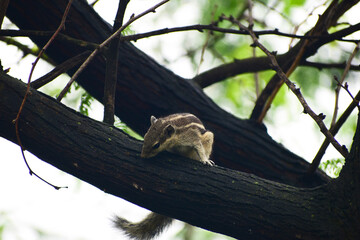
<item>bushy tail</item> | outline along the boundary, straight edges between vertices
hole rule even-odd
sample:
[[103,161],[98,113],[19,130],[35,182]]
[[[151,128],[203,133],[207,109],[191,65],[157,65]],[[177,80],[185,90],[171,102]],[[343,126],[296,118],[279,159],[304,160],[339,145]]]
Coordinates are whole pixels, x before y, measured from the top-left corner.
[[136,223],[132,223],[125,219],[117,216],[114,220],[116,227],[124,231],[126,235],[133,239],[140,240],[149,240],[162,232],[165,228],[171,224],[173,219],[159,214],[154,213],[150,213],[145,219],[140,222]]

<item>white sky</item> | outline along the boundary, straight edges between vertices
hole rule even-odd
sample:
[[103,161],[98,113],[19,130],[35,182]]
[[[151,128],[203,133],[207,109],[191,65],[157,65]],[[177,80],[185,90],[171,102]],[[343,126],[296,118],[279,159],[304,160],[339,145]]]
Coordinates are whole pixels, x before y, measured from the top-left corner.
[[[31,166],[37,174],[56,185],[65,185],[70,188],[57,191],[35,178],[30,176],[24,163],[18,146],[0,138],[0,149],[1,153],[0,166],[0,188],[2,193],[0,208],[0,226],[6,223],[3,238],[7,240],[18,239],[40,239],[34,229],[44,230],[50,237],[43,239],[124,239],[121,233],[112,227],[110,219],[115,213],[133,220],[140,220],[147,212],[134,205],[105,193],[60,171],[38,159],[29,153],[25,153]],[[314,131],[314,122],[309,116],[302,114],[302,108],[295,97],[290,97],[292,119],[286,118],[289,109],[277,110],[276,125],[268,125],[269,134],[300,156],[311,160],[323,138],[320,134]],[[139,41],[135,44],[146,52],[151,52],[152,56],[159,59],[163,57],[172,60],[183,54],[181,48],[182,40],[170,34],[163,36]],[[174,16],[154,26],[152,22],[153,13],[137,22],[131,27],[138,32],[153,30],[159,28],[173,26],[179,26],[197,23],[194,9],[190,1],[184,1],[184,6],[177,11]],[[34,57],[27,57],[18,63],[21,53],[13,47],[8,47],[0,41],[0,57],[4,68],[11,67],[11,74],[26,81]],[[97,4],[96,8],[110,24],[114,18],[117,5],[117,1],[102,0]],[[189,63],[184,60],[180,60],[167,67],[184,77],[192,77],[194,73]],[[155,1],[139,0],[130,1],[125,20],[133,13],[140,13],[152,5]],[[150,48],[158,41],[164,41],[166,48],[172,50],[165,56],[158,56]],[[183,226],[179,222],[158,238],[163,240],[168,239]],[[333,102],[323,102],[316,107],[316,112],[332,112]],[[40,63],[38,67],[39,71],[35,71],[33,80],[52,68],[46,64]],[[102,111],[100,106],[93,106],[91,116],[97,119],[101,119]],[[319,92],[314,102],[320,100],[330,92]],[[331,148],[327,156],[332,158],[340,156]],[[346,106],[350,100],[346,97],[341,97],[342,105]],[[63,84],[67,77],[63,77],[55,84]],[[352,139],[343,139],[344,143],[349,143]],[[213,65],[205,64],[203,68],[208,68]],[[161,8],[157,12],[161,14]],[[183,19],[185,15],[190,17]]]

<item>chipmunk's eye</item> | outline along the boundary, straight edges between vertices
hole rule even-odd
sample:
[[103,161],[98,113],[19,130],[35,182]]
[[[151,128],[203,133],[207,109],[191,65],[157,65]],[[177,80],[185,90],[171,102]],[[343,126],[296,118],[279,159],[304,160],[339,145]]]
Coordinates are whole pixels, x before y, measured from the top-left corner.
[[154,144],[152,148],[155,149],[159,148],[160,144],[159,142],[155,144],[155,146]]

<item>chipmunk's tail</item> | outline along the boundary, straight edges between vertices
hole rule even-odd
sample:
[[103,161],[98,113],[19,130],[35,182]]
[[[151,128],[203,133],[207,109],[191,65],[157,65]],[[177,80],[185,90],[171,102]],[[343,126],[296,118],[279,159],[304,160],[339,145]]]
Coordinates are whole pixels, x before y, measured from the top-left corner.
[[133,239],[140,240],[149,240],[153,238],[157,235],[161,233],[164,229],[172,223],[173,219],[156,213],[150,213],[145,219],[140,222],[136,223],[132,223],[125,219],[117,216],[114,220],[116,227],[124,231],[126,235]]

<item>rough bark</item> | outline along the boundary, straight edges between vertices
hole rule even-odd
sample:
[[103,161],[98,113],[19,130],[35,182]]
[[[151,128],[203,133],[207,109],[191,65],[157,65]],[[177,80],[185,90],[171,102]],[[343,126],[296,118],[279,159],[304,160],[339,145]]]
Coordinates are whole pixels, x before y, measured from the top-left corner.
[[[31,88],[31,92],[26,103],[19,122],[21,139],[26,149],[50,164],[79,178],[103,190],[155,211],[190,223],[197,226],[237,238],[248,239],[359,239],[360,235],[359,201],[360,165],[359,143],[360,134],[358,129],[349,158],[340,178],[326,185],[310,189],[298,188],[270,181],[248,174],[216,166],[210,167],[182,157],[165,153],[151,159],[143,159],[139,158],[141,142],[135,140],[113,127],[85,117]],[[13,122],[25,92],[25,84],[0,72],[0,135],[16,143]]]
[[[176,112],[190,112],[198,116],[215,135],[215,144],[212,158],[219,165],[255,174],[264,178],[296,186],[316,186],[330,181],[320,170],[310,177],[306,175],[309,164],[300,157],[292,153],[276,142],[268,135],[265,128],[252,121],[239,119],[234,117],[217,106],[197,87],[158,64],[152,59],[137,49],[130,43],[125,42],[119,47],[118,79],[116,93],[116,114],[128,125],[141,134],[148,128],[150,115],[161,116]],[[25,0],[11,0],[6,14],[20,29],[43,30],[55,30],[60,20],[67,1],[63,0],[56,0],[52,1],[40,0],[29,1]],[[111,27],[107,24],[82,0],[74,1],[69,15],[64,33],[70,36],[91,42],[100,43],[111,33]],[[101,102],[103,98],[103,90],[105,71],[104,59],[100,55],[86,70],[78,80],[79,84]],[[46,53],[59,63],[81,52],[81,46],[77,46],[61,41],[55,41]],[[40,46],[46,42],[44,38],[31,37],[32,40]]]

